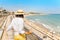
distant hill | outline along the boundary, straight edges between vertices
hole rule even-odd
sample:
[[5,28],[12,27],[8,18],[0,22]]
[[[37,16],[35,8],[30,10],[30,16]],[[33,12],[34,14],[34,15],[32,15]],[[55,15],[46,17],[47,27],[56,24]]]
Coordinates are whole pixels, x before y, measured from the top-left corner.
[[29,14],[40,14],[42,13],[33,12],[29,12]]

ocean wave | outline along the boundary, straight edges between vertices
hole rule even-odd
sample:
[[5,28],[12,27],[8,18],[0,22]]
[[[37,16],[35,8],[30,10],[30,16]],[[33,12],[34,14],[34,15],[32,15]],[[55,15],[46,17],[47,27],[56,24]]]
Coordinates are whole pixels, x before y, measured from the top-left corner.
[[34,19],[37,21],[39,21],[39,19]]
[[46,24],[42,23],[43,26],[48,29],[53,31],[53,28]]
[[32,22],[36,22],[34,20],[30,20]]
[[42,25],[46,28],[50,30],[53,30],[53,28],[49,25],[43,23],[38,19],[33,20],[37,23]]

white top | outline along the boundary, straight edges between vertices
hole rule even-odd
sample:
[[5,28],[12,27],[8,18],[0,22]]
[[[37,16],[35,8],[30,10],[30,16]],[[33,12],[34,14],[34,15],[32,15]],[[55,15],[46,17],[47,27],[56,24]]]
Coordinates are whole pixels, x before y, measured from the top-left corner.
[[25,33],[24,29],[23,31],[24,27],[23,24],[24,26],[24,22],[22,18],[13,18],[13,19],[10,25],[8,26],[7,31],[11,29],[12,27],[14,30],[14,32],[18,34],[19,33]]

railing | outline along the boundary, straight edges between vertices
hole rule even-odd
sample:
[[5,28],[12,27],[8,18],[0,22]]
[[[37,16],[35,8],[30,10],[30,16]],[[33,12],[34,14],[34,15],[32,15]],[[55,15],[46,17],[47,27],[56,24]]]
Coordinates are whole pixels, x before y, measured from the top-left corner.
[[[26,40],[41,40],[43,39],[39,37],[32,32],[31,34],[26,34]],[[24,27],[25,31],[29,31],[26,27],[25,29]]]
[[9,18],[12,19],[9,17],[7,16],[5,19],[5,20],[2,25],[2,28],[4,28],[1,36],[0,40],[4,40],[5,39],[6,40],[6,37],[3,36],[8,36],[4,34],[6,34],[6,30],[7,26],[8,25],[10,21],[8,23]]
[[42,40],[42,39],[38,37],[38,36],[33,33],[32,34],[26,35],[26,39],[29,40]]
[[0,29],[4,23],[4,22],[6,19],[6,17],[1,17],[0,22],[1,20],[0,25]]
[[[4,32],[5,29],[2,29],[3,32],[2,33],[0,40],[2,40]],[[1,26],[2,28],[5,23],[7,18],[7,17],[6,17]],[[4,28],[5,28],[5,27],[4,26]]]

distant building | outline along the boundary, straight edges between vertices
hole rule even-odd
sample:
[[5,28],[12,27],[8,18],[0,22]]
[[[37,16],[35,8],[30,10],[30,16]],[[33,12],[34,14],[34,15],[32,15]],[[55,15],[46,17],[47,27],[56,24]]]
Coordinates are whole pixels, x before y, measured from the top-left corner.
[[2,11],[3,10],[0,10],[0,14]]

